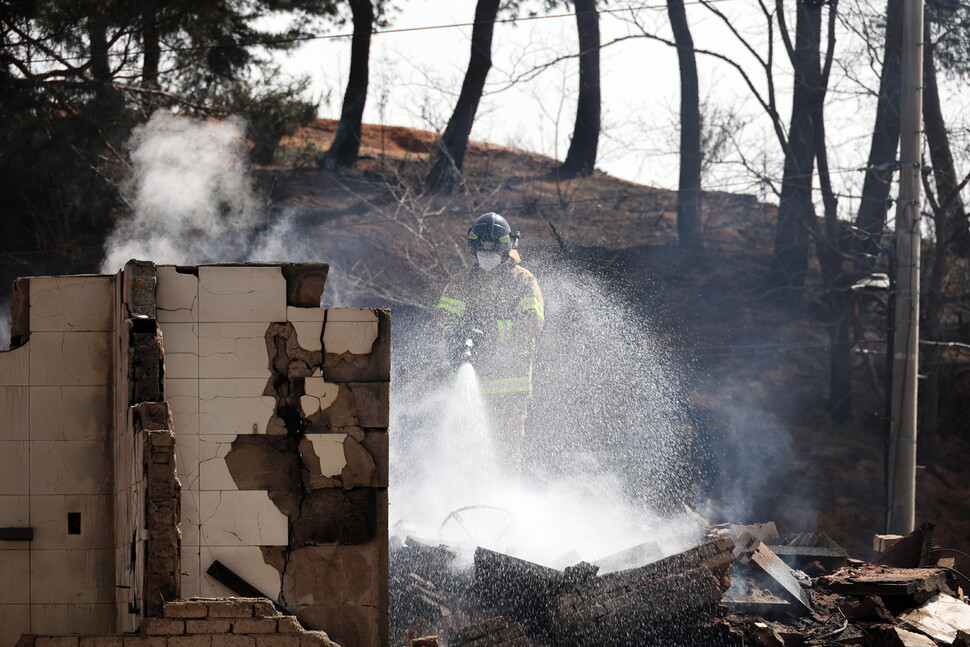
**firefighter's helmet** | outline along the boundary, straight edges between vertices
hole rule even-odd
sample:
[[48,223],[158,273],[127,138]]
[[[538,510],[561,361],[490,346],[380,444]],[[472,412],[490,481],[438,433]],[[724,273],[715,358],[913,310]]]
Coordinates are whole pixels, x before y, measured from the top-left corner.
[[503,258],[516,246],[519,236],[518,232],[513,233],[507,221],[500,215],[492,211],[479,217],[468,231],[466,239],[469,247],[475,252],[490,252],[502,254]]

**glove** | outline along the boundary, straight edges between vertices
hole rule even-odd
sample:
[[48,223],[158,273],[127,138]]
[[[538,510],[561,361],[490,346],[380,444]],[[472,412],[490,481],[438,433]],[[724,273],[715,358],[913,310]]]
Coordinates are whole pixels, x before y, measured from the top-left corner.
[[456,368],[467,362],[471,362],[484,336],[484,332],[476,327],[473,326],[459,330],[452,329],[446,340],[448,345],[448,354],[451,365]]

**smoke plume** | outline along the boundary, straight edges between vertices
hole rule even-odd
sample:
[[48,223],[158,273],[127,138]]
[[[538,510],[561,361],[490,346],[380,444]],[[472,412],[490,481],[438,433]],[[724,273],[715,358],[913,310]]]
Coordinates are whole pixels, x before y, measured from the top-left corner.
[[193,264],[247,260],[261,220],[262,206],[255,193],[249,173],[243,124],[238,120],[201,120],[158,112],[145,124],[135,129],[127,146],[133,173],[123,189],[133,213],[119,221],[105,243],[106,254],[101,270],[112,274],[132,258],[170,264]]

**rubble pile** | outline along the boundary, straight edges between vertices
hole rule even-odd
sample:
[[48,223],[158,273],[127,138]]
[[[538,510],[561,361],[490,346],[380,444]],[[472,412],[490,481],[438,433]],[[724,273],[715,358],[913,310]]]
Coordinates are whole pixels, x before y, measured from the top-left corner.
[[[853,559],[824,533],[806,533],[780,538],[773,523],[750,525],[725,525],[709,528],[705,540],[686,551],[657,559],[658,547],[648,543],[591,564],[583,561],[561,571],[479,547],[469,568],[451,546],[410,537],[392,549],[390,557],[390,644],[395,647],[591,647],[664,645],[798,647],[811,646],[901,647],[947,645],[970,647],[970,606],[962,595],[968,581],[932,542],[933,525],[928,523],[907,537],[877,535],[873,546],[878,556],[868,563]],[[635,555],[650,561],[629,567]]]

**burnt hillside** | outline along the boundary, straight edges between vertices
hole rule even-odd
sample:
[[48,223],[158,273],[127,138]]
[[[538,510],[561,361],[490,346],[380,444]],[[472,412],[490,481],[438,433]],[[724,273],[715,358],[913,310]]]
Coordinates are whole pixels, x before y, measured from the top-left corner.
[[[603,175],[559,181],[552,159],[498,146],[472,142],[466,160],[467,184],[457,195],[422,195],[420,184],[433,134],[404,128],[365,126],[359,169],[334,175],[306,161],[328,145],[336,124],[322,120],[285,143],[283,164],[260,170],[260,183],[271,196],[275,217],[293,217],[315,257],[333,263],[331,297],[352,303],[393,306],[398,335],[413,321],[423,322],[448,276],[467,260],[461,239],[472,218],[491,209],[502,213],[524,234],[519,249],[527,265],[540,277],[575,267],[598,277],[644,324],[628,334],[658,336],[683,377],[680,387],[692,413],[684,431],[695,436],[695,483],[670,494],[670,504],[708,502],[711,521],[755,522],[773,520],[786,532],[823,530],[862,558],[870,554],[872,534],[883,531],[885,430],[884,407],[886,304],[876,297],[860,297],[856,306],[852,420],[833,425],[827,414],[828,339],[817,265],[797,305],[778,305],[763,284],[773,244],[775,210],[750,196],[713,193],[704,195],[704,251],[687,256],[676,247],[675,194]],[[936,521],[938,544],[967,551],[970,534],[970,474],[961,468],[970,454],[964,423],[970,371],[958,348],[943,355],[943,430],[936,460],[919,471],[917,522]],[[949,322],[955,336],[963,322]],[[556,362],[548,352],[542,361]]]

